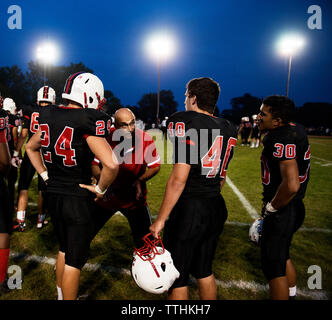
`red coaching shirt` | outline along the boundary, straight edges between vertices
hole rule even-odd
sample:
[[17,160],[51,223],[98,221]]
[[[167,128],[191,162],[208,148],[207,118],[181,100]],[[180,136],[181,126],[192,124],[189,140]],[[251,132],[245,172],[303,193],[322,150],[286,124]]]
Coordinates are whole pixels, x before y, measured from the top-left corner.
[[[145,182],[141,182],[142,192],[142,198],[136,201],[136,188],[132,184],[145,172],[147,168],[154,168],[160,166],[160,157],[158,153],[154,142],[152,138],[148,133],[136,128],[133,141],[129,144],[126,145],[119,137],[115,128],[111,128],[111,132],[107,139],[119,161],[119,171],[115,180],[108,189],[103,200],[98,201],[99,205],[111,209],[118,210],[128,208],[134,208],[140,205],[146,205],[147,190]],[[99,165],[99,160],[95,159],[93,163],[95,165]]]

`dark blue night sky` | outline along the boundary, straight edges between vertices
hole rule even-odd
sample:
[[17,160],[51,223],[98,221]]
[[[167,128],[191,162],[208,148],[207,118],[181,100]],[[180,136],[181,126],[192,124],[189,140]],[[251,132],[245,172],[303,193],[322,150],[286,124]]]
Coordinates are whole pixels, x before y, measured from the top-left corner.
[[[102,79],[105,89],[111,90],[121,101],[123,105],[136,105],[144,93],[157,92],[157,64],[149,59],[143,49],[143,42],[147,35],[160,29],[168,29],[177,39],[177,52],[175,57],[161,66],[161,89],[169,89],[173,91],[180,110],[184,108],[183,102],[186,83],[193,77],[210,76],[219,82],[222,90],[218,105],[220,109],[230,108],[230,99],[248,93],[260,98],[272,94],[285,94],[287,71],[287,59],[277,54],[275,44],[280,35],[288,31],[295,31],[305,36],[307,43],[303,51],[293,58],[293,62],[290,87],[290,96],[298,106],[306,102],[332,102],[331,72],[332,68],[332,1],[322,1],[318,0],[302,1],[215,0],[167,1],[156,0],[78,1],[2,0],[0,6],[0,25],[1,47],[0,66],[10,66],[17,64],[25,71],[28,61],[35,60],[35,49],[42,40],[49,38],[59,45],[61,52],[57,65],[82,62],[91,69]],[[8,30],[7,21],[10,16],[7,12],[8,7],[14,4],[21,6],[23,14],[23,30]],[[315,4],[322,8],[322,30],[310,30],[307,25],[307,21],[310,16],[307,12],[309,6]]]

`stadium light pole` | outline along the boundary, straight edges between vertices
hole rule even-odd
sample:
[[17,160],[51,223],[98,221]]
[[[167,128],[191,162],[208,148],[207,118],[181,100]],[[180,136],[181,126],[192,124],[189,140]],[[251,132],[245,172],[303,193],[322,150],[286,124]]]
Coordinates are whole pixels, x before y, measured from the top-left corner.
[[288,71],[286,89],[286,95],[288,98],[289,94],[290,76],[291,71],[292,59],[294,55],[300,51],[303,47],[305,43],[305,41],[303,37],[299,35],[294,34],[290,34],[282,37],[279,41],[277,45],[278,45],[278,49],[281,55],[288,56]]
[[160,32],[152,35],[147,39],[146,44],[146,49],[151,58],[157,62],[158,72],[158,86],[157,103],[156,120],[158,125],[160,106],[160,79],[161,63],[165,61],[173,56],[175,51],[175,43],[174,38],[170,35],[164,32]]
[[46,72],[46,65],[49,65],[55,63],[58,58],[58,49],[56,45],[54,43],[50,42],[45,42],[38,46],[36,52],[36,56],[37,60],[41,61],[43,65],[43,72],[44,70],[43,81],[43,82],[45,86]]

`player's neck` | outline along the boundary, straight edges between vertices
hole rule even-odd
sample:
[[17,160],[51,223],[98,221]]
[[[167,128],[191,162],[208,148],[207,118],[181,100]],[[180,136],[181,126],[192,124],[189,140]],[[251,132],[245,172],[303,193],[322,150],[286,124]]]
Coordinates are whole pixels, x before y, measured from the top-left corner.
[[214,115],[205,110],[203,110],[197,107],[196,107],[191,111],[193,111],[204,114],[211,116],[212,116]]

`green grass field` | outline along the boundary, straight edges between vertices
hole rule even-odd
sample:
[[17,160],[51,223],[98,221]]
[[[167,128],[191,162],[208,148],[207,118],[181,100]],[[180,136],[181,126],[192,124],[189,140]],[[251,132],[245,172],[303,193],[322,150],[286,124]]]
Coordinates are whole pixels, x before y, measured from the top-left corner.
[[[306,218],[303,227],[294,236],[291,251],[291,258],[297,270],[297,286],[300,290],[298,299],[331,299],[332,287],[332,178],[332,139],[310,137],[312,155],[311,176],[305,200],[306,210]],[[268,298],[265,279],[260,269],[260,259],[259,248],[249,242],[248,233],[249,225],[253,220],[228,183],[224,185],[223,193],[229,212],[228,220],[219,241],[214,262],[214,272],[218,282],[218,299],[237,300],[255,300]],[[125,218],[117,214],[105,226],[92,242],[89,263],[82,271],[79,294],[87,299],[140,300],[166,299],[166,294],[154,295],[143,292],[135,283],[129,274],[133,244],[129,227]],[[23,279],[22,289],[13,290],[1,296],[0,299],[19,299],[32,300],[45,299],[49,300],[56,299],[54,260],[41,257],[55,258],[58,249],[51,223],[40,231],[36,229],[37,211],[37,180],[35,179],[29,192],[29,205],[27,213],[27,230],[22,233],[14,233],[11,239],[11,248],[12,256],[9,265],[18,265],[22,269]],[[259,214],[261,207],[260,156],[261,148],[252,149],[238,145],[228,171],[228,177]],[[148,182],[148,203],[152,216],[156,216],[160,205],[171,166],[165,164],[158,175]],[[309,277],[308,268],[312,265],[318,265],[322,271],[322,290],[309,290],[307,283]],[[189,291],[191,299],[199,299],[197,287],[193,284]]]

